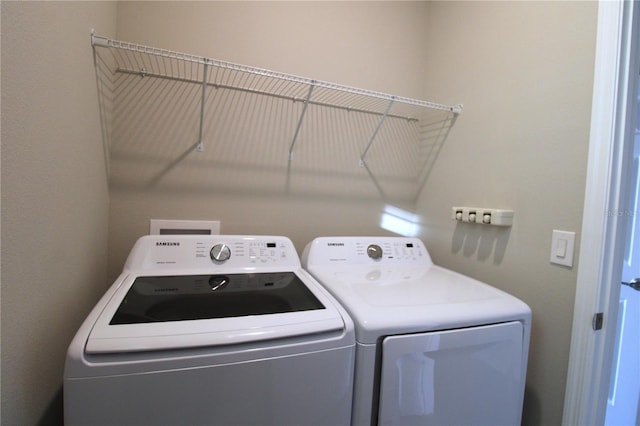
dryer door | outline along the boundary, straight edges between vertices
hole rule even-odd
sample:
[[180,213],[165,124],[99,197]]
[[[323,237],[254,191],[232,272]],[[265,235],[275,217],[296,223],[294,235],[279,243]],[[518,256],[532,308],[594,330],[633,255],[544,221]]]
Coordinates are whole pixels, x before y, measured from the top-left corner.
[[393,336],[384,339],[383,346],[379,409],[379,425],[520,425],[524,389],[523,326],[519,321],[500,324],[445,331]]

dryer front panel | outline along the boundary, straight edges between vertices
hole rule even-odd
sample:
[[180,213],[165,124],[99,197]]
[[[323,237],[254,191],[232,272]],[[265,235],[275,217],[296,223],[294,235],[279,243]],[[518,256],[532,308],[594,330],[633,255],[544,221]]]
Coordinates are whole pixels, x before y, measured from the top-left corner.
[[379,409],[379,425],[513,425],[520,424],[524,386],[523,361],[523,343],[524,329],[522,324],[516,321],[507,323],[454,330],[385,337],[382,346],[382,362]]

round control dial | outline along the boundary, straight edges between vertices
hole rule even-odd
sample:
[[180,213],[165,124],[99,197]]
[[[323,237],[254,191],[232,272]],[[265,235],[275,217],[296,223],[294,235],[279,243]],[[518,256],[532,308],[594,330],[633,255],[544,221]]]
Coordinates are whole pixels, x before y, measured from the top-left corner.
[[213,261],[219,262],[223,262],[229,259],[231,255],[231,251],[228,245],[221,243],[213,246],[210,251],[210,256]]
[[382,249],[380,246],[375,244],[372,244],[367,247],[367,254],[369,258],[374,259],[379,259],[382,257],[383,253]]

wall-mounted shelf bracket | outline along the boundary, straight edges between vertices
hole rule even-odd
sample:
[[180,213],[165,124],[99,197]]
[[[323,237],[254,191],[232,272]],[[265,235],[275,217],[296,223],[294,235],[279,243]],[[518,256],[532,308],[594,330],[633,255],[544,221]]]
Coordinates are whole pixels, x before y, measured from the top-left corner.
[[379,121],[377,126],[374,131],[365,149],[360,157],[360,162],[359,160],[360,167],[364,167],[364,160],[366,155],[375,139],[387,116],[395,100],[395,96],[392,96],[384,112]]
[[91,42],[92,46],[106,47],[110,47],[109,39],[108,38],[96,35],[94,30],[92,28],[91,33]]
[[288,158],[290,162],[293,157],[293,149],[298,137],[300,129],[310,101],[313,90],[316,84],[316,80],[312,80],[306,97],[304,101],[304,105],[302,111],[300,115],[296,129],[290,146]]
[[207,74],[210,61],[207,59],[204,60],[203,71],[202,89],[201,102],[200,119],[199,128],[199,137],[198,142],[196,150],[201,153],[204,149],[203,140],[203,128],[205,116],[206,97],[207,81]]

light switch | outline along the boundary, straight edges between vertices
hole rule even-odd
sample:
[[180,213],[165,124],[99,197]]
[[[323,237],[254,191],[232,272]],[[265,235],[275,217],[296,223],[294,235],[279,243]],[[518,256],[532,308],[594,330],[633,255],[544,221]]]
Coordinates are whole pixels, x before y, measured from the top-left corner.
[[567,247],[567,239],[565,238],[560,237],[557,241],[556,250],[556,257],[564,259],[566,257]]
[[552,243],[550,261],[552,263],[570,267],[573,265],[573,260],[575,241],[575,232],[553,230],[552,237]]

